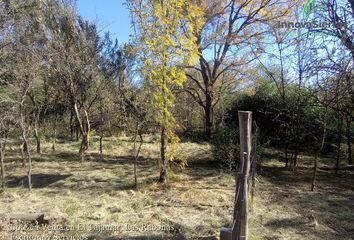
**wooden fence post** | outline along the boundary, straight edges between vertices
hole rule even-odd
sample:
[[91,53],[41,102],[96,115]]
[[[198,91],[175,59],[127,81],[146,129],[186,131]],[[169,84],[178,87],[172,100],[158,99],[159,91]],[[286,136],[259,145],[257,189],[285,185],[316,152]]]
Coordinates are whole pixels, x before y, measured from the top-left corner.
[[251,144],[252,146],[252,136],[251,132],[252,128],[252,112],[248,111],[239,111],[238,114],[239,121],[240,143],[240,167],[238,172],[236,175],[236,189],[234,207],[233,221],[232,228],[222,228],[220,235],[220,240],[247,240],[248,232],[248,178],[250,170]]

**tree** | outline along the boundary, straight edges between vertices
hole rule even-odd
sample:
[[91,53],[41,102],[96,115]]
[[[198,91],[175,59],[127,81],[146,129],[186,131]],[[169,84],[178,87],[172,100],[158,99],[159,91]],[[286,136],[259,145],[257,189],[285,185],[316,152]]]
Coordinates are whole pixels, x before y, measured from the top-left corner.
[[[195,83],[195,87],[187,87],[186,90],[199,104],[203,108],[205,116],[205,132],[209,138],[212,133],[214,125],[214,108],[222,95],[220,92],[223,91],[224,86],[234,87],[235,82],[239,82],[245,72],[249,63],[253,61],[252,48],[258,49],[264,32],[261,27],[265,23],[276,19],[280,16],[287,14],[288,4],[285,2],[270,0],[248,1],[250,0],[236,1],[224,1],[208,1],[208,5],[205,6],[206,20],[200,31],[196,32],[197,42],[199,46],[198,50],[199,56],[199,66],[190,65],[186,67],[200,74],[200,79],[194,74],[187,73],[188,78]],[[226,72],[233,72],[233,80],[226,82],[221,80]]]
[[136,187],[138,183],[137,168],[137,163],[143,143],[143,134],[147,133],[149,128],[154,124],[151,119],[153,119],[152,115],[152,111],[148,110],[150,109],[147,103],[149,102],[146,95],[143,94],[144,89],[135,89],[130,88],[130,91],[123,91],[122,96],[126,106],[125,109],[125,116],[127,120],[128,129],[131,129],[131,133],[133,137],[133,146],[132,153],[134,161],[134,182]]
[[[352,79],[353,77],[354,51],[354,45],[353,41],[354,33],[354,4],[352,0],[336,1],[338,0],[322,0],[317,3],[318,8],[310,18],[318,18],[322,21],[330,24],[325,28],[311,30],[316,33],[322,33],[324,37],[316,39],[317,47],[316,45],[317,52],[314,52],[317,56],[316,62],[318,63],[316,69],[317,70],[328,79],[335,78],[340,81],[339,86],[340,91],[346,96],[345,104],[339,104],[343,106],[340,111],[352,119],[354,118],[353,114],[354,98],[354,88]],[[324,71],[328,71],[327,75]]]
[[[351,132],[350,127],[354,111],[352,88],[352,76],[353,67],[351,57],[348,56],[343,46],[336,44],[336,39],[332,37],[327,37],[324,39],[320,39],[323,41],[316,41],[318,45],[316,46],[317,56],[313,59],[311,67],[312,69],[311,73],[313,77],[311,89],[312,95],[316,102],[318,104],[325,108],[329,108],[336,112],[336,137],[337,153],[335,170],[338,171],[340,161],[340,157],[344,120],[347,126],[346,133],[348,149],[348,154],[351,152]],[[348,155],[348,161],[350,161],[349,154]]]
[[98,53],[100,52],[101,46],[96,26],[80,18],[77,18],[74,6],[69,3],[62,3],[52,0],[46,5],[46,17],[48,24],[48,30],[50,37],[48,45],[46,60],[51,70],[51,80],[56,89],[60,89],[63,97],[69,99],[72,112],[76,119],[81,136],[81,143],[79,151],[81,161],[84,160],[85,153],[89,146],[89,136],[91,128],[89,115],[89,111],[92,106],[99,98],[99,90],[102,86],[102,77],[97,67],[99,59]]
[[41,78],[41,65],[43,58],[44,36],[44,30],[41,15],[42,1],[33,0],[25,3],[18,1],[7,1],[1,5],[2,11],[9,15],[4,18],[8,20],[4,25],[3,39],[6,43],[2,49],[3,65],[1,87],[2,85],[2,98],[13,107],[16,107],[18,111],[19,126],[21,131],[23,159],[23,167],[27,161],[28,167],[28,187],[31,191],[31,184],[32,166],[30,146],[28,138],[30,127],[30,121],[31,111],[27,106],[29,94],[35,81]]
[[15,119],[16,114],[15,113],[16,109],[16,105],[6,101],[6,99],[2,98],[5,96],[1,95],[0,96],[0,107],[3,111],[0,114],[0,166],[1,188],[5,190],[5,156],[6,150],[7,140],[11,133],[12,135],[14,131],[14,130],[18,124]]
[[[354,118],[354,90],[353,81],[354,47],[353,36],[354,38],[354,2],[350,0],[339,1],[335,0],[321,0],[316,3],[316,9],[310,17],[310,20],[318,17],[321,21],[329,23],[325,28],[311,30],[312,32],[324,34],[324,37],[316,39],[317,47],[316,45],[315,71],[317,71],[315,75],[320,76],[320,82],[316,88],[322,91],[328,91],[329,95],[326,99],[320,98],[322,105],[331,108],[338,113],[339,120],[337,125],[338,139],[337,157],[336,170],[339,166],[340,148],[340,143],[342,140],[342,131],[343,125],[342,121],[346,122],[346,134],[348,150],[348,162],[352,162],[351,155],[352,150],[351,139],[351,123]],[[322,87],[324,84],[329,88],[326,90]]]
[[167,146],[170,141],[171,145],[169,160],[173,159],[174,146],[179,140],[175,133],[176,126],[176,122],[172,112],[172,108],[174,104],[175,96],[171,89],[174,87],[181,87],[186,79],[186,75],[184,71],[177,66],[186,65],[194,65],[198,54],[198,44],[195,35],[200,29],[203,22],[203,17],[202,8],[198,6],[198,2],[179,0],[175,1],[139,0],[130,0],[129,3],[138,35],[139,46],[142,52],[141,60],[143,65],[142,76],[147,80],[146,85],[148,89],[150,97],[150,101],[156,112],[156,122],[160,128],[160,158],[159,165],[160,173],[159,182],[165,182],[167,173]]
[[316,5],[321,6],[318,11],[315,12],[314,16],[320,17],[323,21],[331,23],[327,28],[320,29],[320,31],[327,35],[335,37],[346,49],[349,53],[353,62],[354,62],[354,26],[354,4],[353,0],[342,0],[344,1],[336,0],[320,0]]
[[[267,38],[269,45],[259,58],[254,51],[254,54],[267,77],[273,81],[281,100],[278,110],[278,116],[274,119],[283,121],[280,127],[283,131],[283,141],[285,165],[286,168],[290,166],[294,170],[296,168],[301,139],[303,139],[301,122],[307,121],[303,118],[306,116],[305,110],[309,102],[310,95],[303,88],[308,84],[310,77],[310,63],[312,58],[314,41],[307,29],[287,29],[279,28],[279,26],[270,24]],[[289,16],[293,21],[300,22],[302,19],[302,6],[294,5],[294,12]]]

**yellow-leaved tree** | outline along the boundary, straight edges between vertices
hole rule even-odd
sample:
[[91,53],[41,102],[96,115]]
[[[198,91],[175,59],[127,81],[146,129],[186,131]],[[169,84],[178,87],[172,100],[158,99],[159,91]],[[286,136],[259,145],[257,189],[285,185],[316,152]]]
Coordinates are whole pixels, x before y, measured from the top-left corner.
[[203,5],[202,1],[180,0],[128,0],[128,5],[131,11],[133,22],[136,32],[136,36],[141,59],[141,77],[146,81],[147,91],[150,97],[151,104],[155,112],[155,119],[160,129],[160,156],[159,167],[160,173],[159,182],[165,182],[167,174],[168,161],[173,161],[175,148],[179,141],[175,131],[177,124],[172,112],[174,104],[175,96],[172,89],[182,87],[187,78],[184,69],[179,66],[190,65],[194,65],[198,59],[198,48],[196,34],[202,28],[204,16]]

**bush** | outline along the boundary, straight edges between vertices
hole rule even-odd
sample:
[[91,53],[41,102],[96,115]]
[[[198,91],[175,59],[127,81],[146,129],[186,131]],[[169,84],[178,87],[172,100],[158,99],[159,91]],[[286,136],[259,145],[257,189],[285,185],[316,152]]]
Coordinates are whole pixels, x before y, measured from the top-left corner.
[[[343,161],[346,163],[349,162],[347,161],[349,157],[348,150],[348,145],[345,143],[341,143],[340,157],[342,160]],[[352,151],[352,159],[354,159],[354,153],[353,148],[354,150],[354,144],[351,145]]]
[[213,148],[212,150],[214,158],[223,165],[228,167],[231,169],[235,169],[237,164],[239,163],[239,132],[238,128],[229,126],[223,126],[217,128],[213,136],[212,142]]

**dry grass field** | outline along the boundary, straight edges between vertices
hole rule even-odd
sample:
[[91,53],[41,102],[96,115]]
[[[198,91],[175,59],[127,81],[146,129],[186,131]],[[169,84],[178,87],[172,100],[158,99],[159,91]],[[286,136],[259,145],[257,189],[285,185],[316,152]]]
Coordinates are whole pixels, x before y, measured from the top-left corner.
[[[0,214],[56,211],[66,214],[71,231],[55,231],[51,230],[10,232],[5,225],[0,231],[2,239],[17,239],[13,236],[53,236],[47,239],[136,239],[218,239],[220,228],[231,223],[235,185],[234,177],[212,159],[211,146],[205,143],[181,143],[181,149],[188,161],[188,166],[182,170],[170,171],[167,184],[161,185],[156,183],[158,176],[158,169],[156,160],[159,156],[158,145],[152,138],[144,144],[138,163],[138,186],[134,187],[133,162],[131,155],[132,143],[129,138],[109,138],[104,141],[104,156],[99,156],[97,139],[93,139],[86,161],[82,163],[77,159],[78,142],[59,141],[54,153],[49,143],[43,144],[43,154],[33,154],[33,190],[29,193],[26,187],[26,168],[21,167],[19,150],[14,143],[7,153],[6,171],[7,175],[6,179],[7,189],[0,194]],[[353,175],[345,171],[335,178],[331,172],[320,171],[316,192],[310,192],[311,166],[311,157],[301,156],[299,168],[294,172],[285,170],[279,160],[279,152],[268,149],[264,155],[262,170],[257,179],[257,185],[250,222],[250,239],[353,239],[354,233],[354,182]],[[321,159],[321,164],[330,163],[331,159]],[[78,226],[83,227],[78,232]]]

